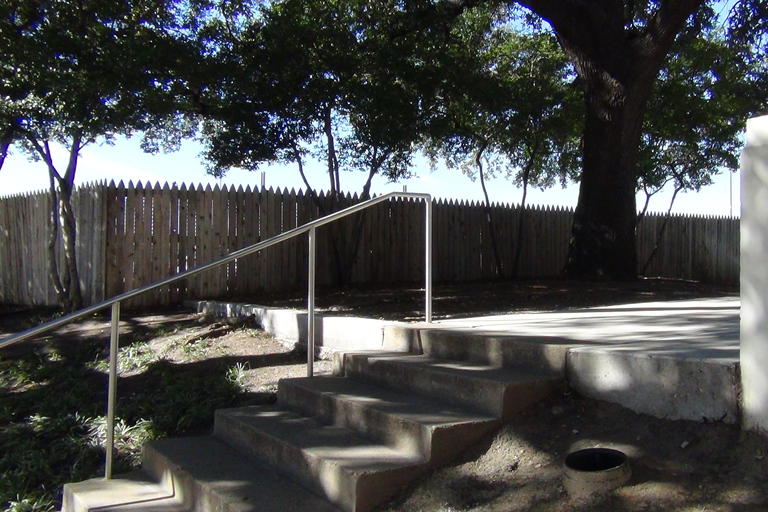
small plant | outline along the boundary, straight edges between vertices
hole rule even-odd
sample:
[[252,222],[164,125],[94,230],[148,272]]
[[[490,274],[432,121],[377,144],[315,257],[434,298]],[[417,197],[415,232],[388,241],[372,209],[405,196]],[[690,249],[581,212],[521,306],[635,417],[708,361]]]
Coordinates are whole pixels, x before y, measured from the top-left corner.
[[233,366],[228,369],[226,375],[227,380],[228,380],[242,390],[243,390],[247,371],[250,370],[250,366],[247,362],[245,363],[237,363]]
[[55,510],[55,508],[51,502],[43,498],[33,499],[24,498],[18,501],[10,501],[7,508],[7,512],[47,512]]
[[[141,462],[141,454],[142,446],[148,441],[156,437],[153,433],[155,429],[152,422],[142,419],[133,424],[129,424],[123,418],[118,418],[115,423],[114,434],[114,447],[129,468],[138,467]],[[91,447],[105,447],[107,439],[107,423],[105,415],[88,420],[89,431],[85,440]]]

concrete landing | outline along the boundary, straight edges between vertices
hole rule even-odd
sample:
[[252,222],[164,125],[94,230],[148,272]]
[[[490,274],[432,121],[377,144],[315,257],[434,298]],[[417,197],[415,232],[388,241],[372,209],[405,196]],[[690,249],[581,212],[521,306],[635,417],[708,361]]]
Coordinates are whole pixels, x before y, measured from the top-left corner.
[[[319,345],[326,350],[370,350],[385,349],[410,350],[403,343],[402,330],[412,330],[412,339],[423,339],[426,330],[430,337],[450,337],[457,340],[484,338],[496,344],[488,352],[513,353],[525,367],[527,357],[523,352],[547,356],[556,370],[564,370],[570,385],[584,395],[618,403],[635,411],[672,419],[740,422],[740,297],[632,304],[555,312],[524,313],[444,320],[429,324],[408,324],[342,317],[324,318],[323,322],[334,327],[332,331],[319,330]],[[198,310],[224,315],[238,315],[239,305],[194,303]],[[281,327],[280,315],[272,314],[262,323],[278,336],[289,331]],[[294,312],[286,322],[295,330],[303,312]],[[297,342],[304,341],[305,330],[284,337]],[[509,344],[528,347],[523,350],[503,348]],[[409,340],[411,351],[423,349]],[[401,331],[395,340],[389,332]],[[489,358],[491,364],[496,364],[494,356]]]

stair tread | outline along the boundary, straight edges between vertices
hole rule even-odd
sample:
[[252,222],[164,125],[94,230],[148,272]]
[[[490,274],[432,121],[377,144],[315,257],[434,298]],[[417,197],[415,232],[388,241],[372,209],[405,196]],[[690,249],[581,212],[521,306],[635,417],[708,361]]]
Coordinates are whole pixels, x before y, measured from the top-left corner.
[[302,415],[273,406],[251,406],[247,407],[217,411],[217,414],[239,422],[249,429],[258,430],[285,443],[295,446],[308,454],[333,463],[349,471],[363,473],[387,470],[406,466],[426,464],[424,457],[392,448],[386,445],[377,443],[361,437],[348,429],[325,424],[314,418]]
[[229,509],[246,512],[251,510],[268,511],[298,511],[339,512],[331,504],[306,489],[273,471],[265,465],[252,460],[217,438],[210,436],[170,439],[151,442],[152,449],[163,455],[172,465],[180,468],[201,484],[222,496],[231,504]]
[[467,361],[441,359],[426,355],[404,355],[400,353],[368,351],[364,352],[351,352],[346,355],[367,357],[370,363],[383,362],[393,364],[409,365],[424,370],[460,376],[466,378],[493,381],[501,383],[515,383],[548,380],[562,380],[562,377],[552,373],[546,373],[539,371],[530,371],[500,366],[496,366]]
[[428,399],[418,395],[405,393],[342,377],[325,376],[321,377],[285,379],[281,385],[301,387],[317,393],[334,396],[338,399],[353,402],[397,417],[404,421],[416,422],[428,426],[447,426],[471,422],[496,421],[493,416],[472,411],[436,400]]

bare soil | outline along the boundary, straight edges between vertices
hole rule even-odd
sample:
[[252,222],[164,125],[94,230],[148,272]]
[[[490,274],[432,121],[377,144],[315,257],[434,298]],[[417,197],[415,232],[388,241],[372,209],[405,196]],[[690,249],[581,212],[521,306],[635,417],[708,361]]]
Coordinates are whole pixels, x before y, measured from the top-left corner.
[[[566,389],[521,413],[496,433],[463,455],[461,459],[411,487],[381,510],[389,512],[530,511],[764,511],[768,509],[768,438],[731,425],[664,420],[636,413],[614,404],[588,399]],[[265,334],[246,321],[229,322],[175,310],[151,314],[137,313],[126,321],[126,330],[147,340],[151,349],[179,362],[195,356],[190,372],[206,372],[206,361],[243,363],[245,370],[244,384],[254,396],[274,393],[278,379],[305,375],[305,354]],[[441,317],[580,307],[648,301],[734,295],[738,289],[671,281],[645,280],[634,283],[583,283],[538,281],[439,288],[435,289],[435,316]],[[628,484],[606,495],[582,499],[569,498],[562,485],[563,457],[573,450],[595,446],[614,447],[628,454],[633,474]],[[321,308],[343,314],[381,318],[419,318],[423,313],[423,291],[417,290],[352,290],[320,293],[318,303]],[[37,343],[108,336],[108,326],[104,318],[95,318],[64,329]],[[8,306],[0,310],[0,336],[23,329],[41,318],[40,310],[14,311]],[[280,297],[244,298],[249,303],[303,307],[302,298]],[[315,365],[321,372],[330,369],[327,361]]]

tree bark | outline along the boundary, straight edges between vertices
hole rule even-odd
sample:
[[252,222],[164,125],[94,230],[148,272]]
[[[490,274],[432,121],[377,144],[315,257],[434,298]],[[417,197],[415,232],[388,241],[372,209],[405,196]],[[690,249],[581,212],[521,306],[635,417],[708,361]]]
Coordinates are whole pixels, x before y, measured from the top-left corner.
[[48,221],[49,228],[48,241],[47,246],[48,272],[58,299],[59,303],[65,311],[71,311],[71,304],[66,286],[61,281],[57,263],[56,246],[58,239],[59,232],[58,213],[59,204],[56,183],[53,174],[49,172],[49,190],[51,198],[51,208]]
[[587,97],[582,172],[578,203],[575,211],[568,257],[564,271],[567,277],[630,279],[637,275],[637,262],[635,228],[636,220],[636,165],[644,108],[652,81],[632,87],[600,72],[588,77],[585,92]]
[[15,132],[13,127],[8,127],[5,131],[0,138],[0,170],[2,170],[5,161],[10,151],[10,148],[13,143],[14,139],[14,134]]

